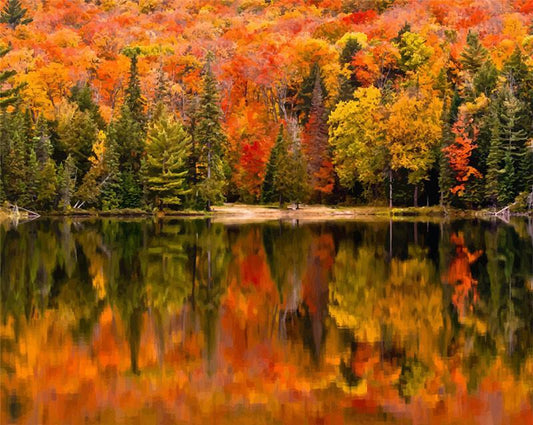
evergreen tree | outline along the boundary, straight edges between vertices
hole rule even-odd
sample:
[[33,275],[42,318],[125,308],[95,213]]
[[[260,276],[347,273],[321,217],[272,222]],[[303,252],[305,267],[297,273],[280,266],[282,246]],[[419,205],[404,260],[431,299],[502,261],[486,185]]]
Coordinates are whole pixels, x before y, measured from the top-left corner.
[[497,102],[495,101],[492,108],[492,120],[491,139],[489,153],[487,160],[486,187],[486,195],[490,202],[495,205],[501,197],[501,177],[503,165],[503,161],[505,152],[502,148],[501,137],[501,123],[499,117],[500,110],[497,107]]
[[264,203],[272,202],[276,200],[276,193],[274,185],[274,182],[278,157],[282,148],[283,148],[284,140],[283,136],[284,130],[283,125],[281,125],[278,134],[277,138],[273,147],[270,153],[268,163],[267,161],[265,177],[262,186],[261,197],[261,201]]
[[71,202],[74,192],[76,184],[76,166],[75,161],[72,155],[68,155],[67,159],[62,163],[60,165],[58,171],[59,205],[60,209],[65,210],[71,208]]
[[475,91],[475,95],[483,93],[487,96],[490,96],[492,92],[495,88],[497,83],[498,77],[498,71],[492,61],[493,60],[488,59],[482,64],[473,79],[473,84]]
[[28,166],[32,149],[31,138],[31,123],[28,122],[28,115],[19,109],[16,109],[13,113],[9,114],[4,151],[2,162],[2,175],[3,179],[5,196],[10,202],[17,203],[21,201],[28,202],[28,191],[30,188],[28,178]]
[[300,141],[294,138],[290,141],[284,137],[283,142],[278,153],[276,165],[276,171],[274,175],[274,187],[281,207],[284,201],[294,202],[298,205],[306,199],[308,195],[309,189],[307,177],[307,167],[303,153],[301,148]]
[[161,62],[158,72],[157,81],[157,85],[155,93],[154,104],[156,108],[161,103],[170,109],[171,93],[169,87],[170,83],[169,78],[166,72],[164,70]]
[[26,18],[27,9],[23,8],[21,4],[20,0],[7,0],[6,4],[0,13],[0,23],[5,23],[9,25],[11,29],[15,29],[19,25],[24,25],[28,24],[32,22],[32,18]]
[[140,173],[141,163],[141,156],[144,149],[145,132],[144,127],[145,120],[144,111],[144,103],[141,95],[139,79],[137,69],[137,53],[136,49],[130,56],[131,60],[129,80],[125,102],[122,107],[119,119],[111,125],[108,137],[112,155],[116,155],[116,162],[119,174],[111,178],[118,180],[110,182],[107,186],[104,193],[106,200],[106,208],[113,208],[116,203],[123,208],[133,208],[140,207],[142,203],[142,189]]
[[100,197],[101,205],[103,210],[111,210],[120,207],[121,203],[120,170],[119,169],[119,154],[116,141],[113,137],[107,137],[104,144],[105,148],[103,161],[103,165],[105,172],[105,183],[101,184]]
[[[345,70],[348,75],[341,74],[339,78],[340,79],[339,84],[340,85],[339,92],[339,100],[344,101],[352,99],[354,91],[360,86],[360,84],[356,76],[354,66],[353,68],[352,62],[354,55],[362,49],[361,44],[354,38],[349,38],[341,52],[339,59],[341,65]],[[314,81],[312,83],[314,86]]]
[[298,96],[299,100],[298,110],[302,124],[306,124],[308,122],[313,100],[313,94],[315,89],[317,78],[318,78],[322,98],[326,98],[326,88],[321,73],[320,67],[315,63],[311,68],[309,75],[303,80]]
[[447,157],[444,153],[443,149],[449,149],[449,147],[454,141],[453,134],[451,130],[451,116],[453,113],[452,109],[453,105],[453,97],[452,99],[448,99],[443,102],[442,123],[443,121],[442,134],[442,145],[438,152],[439,176],[440,202],[442,206],[451,204],[452,198],[452,194],[451,190],[454,185],[454,181],[453,172]]
[[58,129],[59,141],[61,146],[67,155],[71,155],[79,171],[79,177],[82,178],[89,171],[91,164],[89,160],[93,146],[97,139],[98,129],[97,125],[93,120],[89,111],[83,111],[77,110],[72,118],[60,124]]
[[473,75],[478,71],[486,60],[488,55],[488,52],[486,48],[482,46],[477,33],[469,31],[467,38],[467,44],[460,56],[460,61],[464,69],[468,72]]
[[88,84],[76,84],[71,90],[71,94],[69,100],[74,103],[78,105],[79,111],[84,112],[88,112],[92,120],[100,130],[105,128],[106,124],[100,112],[99,106],[94,102],[93,98],[93,94],[91,88]]
[[53,151],[53,147],[51,143],[51,137],[47,121],[44,117],[40,116],[38,120],[36,126],[36,135],[34,138],[34,147],[38,163],[42,165],[46,163],[49,158],[51,158]]
[[182,197],[191,191],[186,187],[185,178],[187,174],[186,162],[189,149],[190,139],[182,125],[169,115],[161,103],[147,132],[146,157],[143,164],[143,173],[149,200],[157,207],[170,206],[179,206],[182,202]]
[[512,154],[511,149],[507,146],[504,157],[504,165],[503,172],[501,178],[501,189],[499,192],[498,200],[500,204],[504,205],[508,205],[512,203],[515,198],[517,193],[516,186],[516,180],[515,165]]
[[223,190],[226,183],[226,178],[224,172],[224,154],[227,142],[221,124],[222,113],[219,103],[219,97],[216,81],[212,72],[209,58],[203,78],[203,87],[196,118],[197,123],[194,136],[196,145],[198,162],[196,166],[198,173],[198,182],[196,188],[197,202],[204,204],[209,212],[212,204],[223,199]]
[[[20,90],[25,85],[19,84],[6,89],[2,88],[9,82],[9,79],[15,75],[16,71],[7,69],[9,70],[0,71],[0,109],[2,109],[17,102],[19,98],[18,94]],[[10,47],[0,47],[0,58],[6,55],[11,49]]]
[[307,160],[309,178],[309,182],[313,193],[313,200],[320,202],[323,194],[327,194],[332,191],[334,182],[333,169],[329,150],[328,135],[327,112],[325,106],[321,82],[320,71],[318,70],[315,76],[315,82],[312,97],[309,119],[306,126],[303,141],[303,147]]
[[28,149],[28,157],[26,167],[25,166],[26,172],[25,177],[26,181],[25,185],[26,185],[25,191],[23,195],[19,200],[19,203],[24,206],[31,208],[33,207],[38,196],[39,183],[38,180],[39,176],[38,171],[38,164],[35,152],[32,145]]
[[44,163],[39,166],[37,173],[37,193],[36,204],[37,208],[43,210],[53,208],[57,195],[57,179],[55,162],[49,157]]
[[520,162],[527,149],[527,134],[521,126],[519,122],[522,115],[524,106],[520,100],[516,98],[513,92],[509,89],[506,95],[501,113],[501,118],[502,124],[501,128],[502,140],[502,145],[505,150],[504,167],[504,172],[502,178],[502,182],[500,202],[509,203],[523,190],[529,189],[524,184],[525,176],[520,175]]
[[146,119],[144,112],[145,103],[141,92],[140,83],[137,66],[139,52],[136,50],[130,54],[130,68],[128,84],[126,91],[126,95],[125,104],[128,108],[133,118],[144,126]]

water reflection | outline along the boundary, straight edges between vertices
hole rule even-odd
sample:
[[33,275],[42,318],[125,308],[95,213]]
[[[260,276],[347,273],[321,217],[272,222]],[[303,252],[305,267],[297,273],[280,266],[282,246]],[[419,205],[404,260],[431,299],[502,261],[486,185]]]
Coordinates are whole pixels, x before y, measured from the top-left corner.
[[219,423],[509,423],[533,421],[533,253],[531,223],[520,221],[507,225],[489,222],[415,223],[278,223],[227,225],[200,220],[127,221],[109,220],[39,220],[14,227],[0,227],[1,271],[1,423],[163,423],[215,421]]

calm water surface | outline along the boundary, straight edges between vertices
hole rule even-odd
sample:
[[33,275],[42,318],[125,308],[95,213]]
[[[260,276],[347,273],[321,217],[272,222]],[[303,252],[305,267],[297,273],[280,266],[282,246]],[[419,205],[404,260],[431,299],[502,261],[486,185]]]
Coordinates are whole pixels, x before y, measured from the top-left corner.
[[233,225],[199,220],[42,220],[0,227],[1,339],[1,424],[171,424],[175,423],[264,424],[520,424],[533,423],[533,223],[521,220],[509,224],[481,221],[430,223],[396,222],[269,223]]

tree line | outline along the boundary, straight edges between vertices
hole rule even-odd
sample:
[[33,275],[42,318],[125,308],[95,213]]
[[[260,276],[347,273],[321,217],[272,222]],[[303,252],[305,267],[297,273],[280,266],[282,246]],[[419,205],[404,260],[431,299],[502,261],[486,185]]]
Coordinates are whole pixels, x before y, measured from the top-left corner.
[[[329,77],[317,63],[312,64],[293,97],[279,102],[275,126],[279,129],[265,165],[250,152],[237,149],[228,142],[226,118],[221,106],[220,85],[211,67],[216,58],[211,53],[205,57],[200,90],[189,94],[184,113],[178,114],[170,101],[168,77],[161,66],[154,98],[149,103],[142,94],[138,63],[144,52],[138,47],[125,47],[121,53],[129,58],[130,68],[122,104],[114,118],[104,120],[90,83],[76,83],[66,100],[55,106],[58,112],[53,120],[36,113],[20,93],[26,86],[13,83],[14,70],[0,72],[0,200],[40,210],[151,208],[206,208],[225,200],[270,203],[387,203],[391,205],[451,205],[459,207],[498,207],[514,204],[525,207],[533,189],[533,74],[526,55],[518,46],[499,68],[475,32],[470,31],[457,63],[458,69],[442,68],[436,79],[431,79],[427,68],[434,49],[406,23],[391,43],[398,56],[381,53],[379,76],[372,84],[365,83],[360,60],[364,41],[361,33],[347,33],[341,38],[339,61],[342,72],[338,77],[338,93],[329,95],[325,81]],[[236,163],[257,163],[257,173],[262,182],[259,196],[248,196],[238,186]],[[0,15],[0,21],[14,28],[31,23],[19,1],[8,1]],[[0,58],[10,53],[9,45],[0,49]]]

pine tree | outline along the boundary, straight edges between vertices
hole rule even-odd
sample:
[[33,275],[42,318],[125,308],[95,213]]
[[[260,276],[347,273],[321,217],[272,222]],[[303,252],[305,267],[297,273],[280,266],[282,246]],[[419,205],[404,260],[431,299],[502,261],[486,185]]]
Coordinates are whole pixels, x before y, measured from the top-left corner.
[[65,210],[71,208],[71,202],[74,192],[76,184],[76,165],[74,159],[70,154],[65,161],[60,164],[58,171],[58,186],[60,199],[59,200],[59,205],[60,209]]
[[502,178],[502,183],[500,201],[510,203],[523,190],[529,189],[524,184],[524,176],[520,176],[520,161],[526,150],[527,135],[524,129],[520,125],[519,121],[523,113],[524,105],[519,99],[517,99],[513,92],[509,89],[504,100],[501,115],[502,127],[501,125],[502,142],[502,146],[505,150],[504,167],[504,172]]
[[278,157],[283,146],[284,141],[283,136],[284,130],[283,125],[281,125],[278,134],[277,138],[273,147],[270,153],[268,163],[267,161],[265,177],[262,186],[261,197],[261,201],[264,203],[272,202],[276,200],[276,193],[274,185],[274,182]]
[[[19,99],[18,92],[25,86],[22,84],[16,85],[6,89],[2,88],[9,82],[9,79],[15,75],[16,71],[7,69],[9,70],[0,71],[0,110],[8,106],[16,103]],[[5,48],[0,46],[0,58],[6,55],[11,49],[10,47]]]
[[80,180],[89,170],[91,165],[88,157],[91,155],[93,146],[97,139],[98,129],[97,125],[93,120],[89,111],[83,111],[77,110],[72,118],[66,122],[60,123],[58,130],[59,139],[60,143],[67,155],[71,155],[79,171],[79,176]]
[[78,105],[79,111],[84,112],[88,112],[92,120],[100,130],[104,129],[106,125],[105,121],[102,116],[98,105],[93,99],[93,94],[91,88],[88,84],[76,84],[71,90],[70,101]]
[[130,68],[128,84],[126,91],[126,95],[125,104],[128,108],[133,118],[144,126],[146,119],[144,112],[145,101],[142,96],[137,66],[139,51],[135,51],[129,55],[130,57]]
[[198,162],[196,166],[198,171],[198,183],[196,187],[197,195],[197,201],[204,204],[209,212],[212,204],[223,199],[223,190],[226,183],[226,178],[224,172],[224,152],[226,148],[226,138],[221,125],[222,112],[219,103],[219,97],[216,81],[212,72],[209,58],[203,78],[203,89],[200,99],[196,119],[197,123],[194,136],[196,145]]
[[39,185],[38,164],[35,152],[32,146],[30,146],[28,156],[26,168],[26,173],[25,177],[26,181],[25,185],[26,185],[24,194],[19,200],[20,205],[25,206],[31,208],[33,207],[38,196]]
[[352,62],[354,55],[362,49],[361,44],[354,38],[349,38],[346,43],[339,57],[340,64],[348,75],[341,74],[339,78],[340,87],[339,90],[339,100],[343,101],[352,100],[354,91],[360,86],[360,84],[355,74],[355,70]]
[[146,157],[143,164],[143,172],[149,200],[157,207],[181,205],[183,196],[191,191],[186,186],[185,180],[187,173],[186,163],[190,142],[190,138],[180,123],[170,116],[161,103],[147,132]]
[[486,195],[490,202],[495,205],[501,197],[501,178],[504,155],[504,150],[502,149],[501,136],[501,124],[499,116],[500,112],[496,105],[495,101],[492,108],[492,114],[491,119],[492,123],[491,130],[491,138],[489,152],[487,160],[486,187]]
[[42,165],[46,163],[48,159],[52,156],[53,151],[53,147],[51,143],[51,137],[47,121],[44,117],[40,116],[37,122],[36,127],[36,134],[34,138],[34,147],[36,155],[38,162]]
[[290,142],[287,137],[284,137],[278,153],[276,164],[276,171],[274,175],[274,187],[281,207],[284,201],[295,202],[297,206],[307,198],[309,190],[306,161],[301,148],[300,141],[293,136]]
[[2,175],[3,179],[5,196],[10,202],[17,203],[22,200],[27,201],[26,197],[29,183],[27,176],[28,174],[28,164],[31,152],[31,129],[27,114],[19,109],[17,109],[8,116],[7,124],[6,139],[4,149],[5,149],[2,160]]
[[447,157],[444,153],[454,142],[453,134],[451,130],[451,121],[453,98],[443,102],[442,122],[444,123],[442,129],[442,146],[438,153],[439,175],[440,202],[442,206],[448,206],[452,200],[452,194],[451,189],[453,188],[454,184],[453,170],[451,168]]
[[515,198],[517,193],[516,186],[516,179],[515,166],[511,149],[507,146],[504,157],[504,166],[502,175],[501,180],[501,189],[499,193],[498,200],[500,204],[504,205],[508,205],[513,202]]
[[307,160],[310,186],[313,191],[313,199],[320,202],[324,194],[330,193],[333,189],[334,179],[331,159],[329,153],[328,135],[327,114],[324,102],[320,73],[318,70],[315,76],[315,80],[309,117],[305,130],[303,142],[303,148]]
[[298,111],[300,119],[302,124],[307,124],[312,106],[313,98],[313,91],[314,93],[317,77],[319,81],[322,98],[326,98],[326,88],[321,73],[319,65],[314,63],[309,74],[303,81],[298,96],[299,100]]
[[475,91],[475,95],[483,93],[487,96],[490,96],[492,92],[495,88],[498,80],[498,71],[495,66],[492,60],[488,59],[482,64],[473,79],[473,84]]
[[118,206],[125,208],[136,208],[142,206],[142,187],[140,174],[141,162],[141,156],[144,150],[145,133],[144,128],[145,123],[144,104],[141,94],[137,65],[138,49],[133,49],[125,52],[131,59],[129,79],[125,101],[121,109],[121,114],[118,120],[111,125],[108,135],[111,155],[116,155],[116,164],[113,158],[113,167],[118,169],[118,175],[113,174],[112,180],[107,186],[103,194],[105,200],[106,208],[115,208],[118,201]]
[[163,70],[163,65],[161,62],[158,72],[157,81],[157,85],[155,93],[154,105],[156,106],[160,103],[164,104],[166,107],[170,108],[171,98],[171,93],[169,88],[170,84],[169,78],[167,73]]
[[5,23],[9,25],[11,29],[15,29],[19,25],[25,25],[31,23],[33,19],[31,18],[26,18],[27,9],[23,8],[19,0],[7,0],[6,4],[0,13],[0,23]]
[[57,179],[55,162],[49,157],[39,168],[37,174],[37,192],[36,205],[39,210],[54,208],[55,199],[57,198]]
[[120,171],[119,166],[119,153],[115,138],[110,137],[106,137],[104,145],[105,149],[103,163],[105,178],[105,183],[101,185],[100,192],[100,197],[101,205],[103,210],[111,210],[120,207],[121,203]]
[[460,61],[462,65],[465,70],[473,75],[478,71],[486,60],[488,55],[487,49],[480,43],[478,34],[469,30],[467,37],[467,44],[460,56]]

